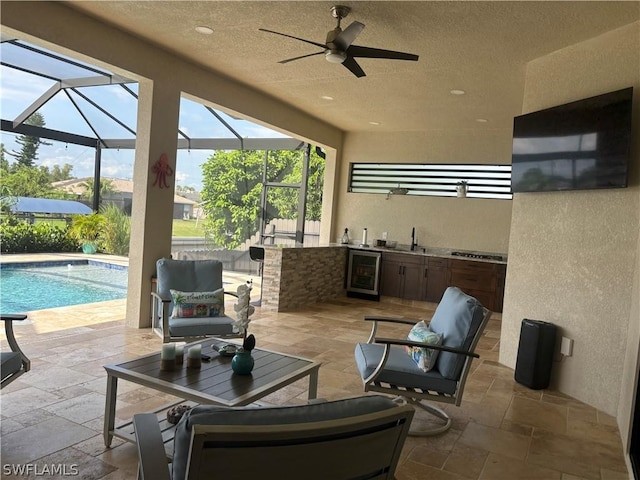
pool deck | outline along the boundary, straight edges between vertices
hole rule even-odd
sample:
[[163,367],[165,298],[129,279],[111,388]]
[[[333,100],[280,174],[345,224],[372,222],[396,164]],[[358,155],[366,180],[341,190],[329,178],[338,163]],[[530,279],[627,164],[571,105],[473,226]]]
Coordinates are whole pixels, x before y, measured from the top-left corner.
[[124,266],[128,266],[129,259],[126,257],[102,254],[87,255],[82,253],[40,253],[38,254],[4,254],[0,256],[0,264],[20,263],[43,262],[64,262],[82,260],[91,260],[114,264]]

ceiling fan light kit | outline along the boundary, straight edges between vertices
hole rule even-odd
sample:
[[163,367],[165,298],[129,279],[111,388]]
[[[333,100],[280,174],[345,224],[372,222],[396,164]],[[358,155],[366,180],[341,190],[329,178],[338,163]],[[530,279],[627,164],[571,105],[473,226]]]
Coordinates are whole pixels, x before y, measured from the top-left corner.
[[283,60],[278,62],[282,64],[309,57],[324,54],[327,61],[336,64],[341,64],[358,78],[366,76],[364,71],[357,62],[355,58],[372,58],[417,61],[419,57],[414,54],[354,45],[352,43],[366,26],[356,20],[343,30],[340,25],[342,19],[346,17],[352,9],[342,5],[334,5],[330,10],[333,17],[337,19],[337,26],[328,32],[325,44],[262,28],[258,30],[297,40],[324,49],[321,51]]
[[326,60],[331,63],[339,64],[343,63],[346,59],[347,57],[346,53],[336,50],[326,51],[325,56]]

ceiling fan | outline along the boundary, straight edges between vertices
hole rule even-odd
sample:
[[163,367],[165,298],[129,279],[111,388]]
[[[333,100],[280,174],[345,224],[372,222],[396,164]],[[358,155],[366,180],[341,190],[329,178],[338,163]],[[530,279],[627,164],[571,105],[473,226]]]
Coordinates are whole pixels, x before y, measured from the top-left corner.
[[328,31],[325,44],[262,28],[258,30],[294,39],[322,48],[322,51],[283,60],[277,63],[283,64],[293,61],[317,55],[324,54],[327,61],[345,66],[349,70],[358,78],[365,76],[366,74],[357,62],[355,58],[373,58],[417,61],[419,57],[413,54],[354,45],[352,43],[366,26],[356,20],[343,30],[340,26],[341,20],[347,16],[351,10],[348,6],[337,5],[330,8],[332,16],[337,19],[337,25],[335,29]]

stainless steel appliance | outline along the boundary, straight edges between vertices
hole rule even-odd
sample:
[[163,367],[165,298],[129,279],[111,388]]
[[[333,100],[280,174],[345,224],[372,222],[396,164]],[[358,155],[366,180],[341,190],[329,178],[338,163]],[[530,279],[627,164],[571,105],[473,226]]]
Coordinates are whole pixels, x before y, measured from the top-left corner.
[[347,279],[347,295],[349,296],[379,300],[379,288],[381,253],[379,252],[353,249],[349,251],[349,259]]

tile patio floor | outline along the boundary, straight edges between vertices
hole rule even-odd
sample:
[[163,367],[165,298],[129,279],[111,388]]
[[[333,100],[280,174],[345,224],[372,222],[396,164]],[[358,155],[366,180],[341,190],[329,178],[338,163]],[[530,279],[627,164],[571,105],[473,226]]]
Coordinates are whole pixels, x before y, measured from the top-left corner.
[[[124,327],[125,300],[30,312],[28,321],[15,327],[19,343],[32,361],[32,370],[1,391],[0,408],[3,478],[30,478],[6,475],[6,464],[77,465],[78,479],[136,479],[137,461],[135,447],[116,439],[111,448],[104,447],[102,433],[106,376],[102,366],[160,350],[161,340],[148,329],[141,330]],[[467,479],[617,480],[628,479],[619,435],[613,418],[565,395],[549,390],[535,391],[513,382],[513,370],[497,363],[500,337],[500,317],[497,313],[491,321],[479,346],[480,360],[475,361],[461,408],[445,406],[455,420],[450,432],[431,438],[411,437],[406,441],[396,479],[460,480]],[[257,309],[250,327],[261,347],[320,360],[319,396],[326,399],[338,399],[362,394],[362,386],[353,358],[354,344],[368,338],[369,328],[362,320],[363,315],[389,315],[429,319],[435,304],[398,302],[388,299],[378,302],[345,298],[286,313],[264,313]],[[169,403],[174,398],[125,382],[119,382],[117,419],[128,420],[133,413],[146,411]],[[306,398],[306,381],[300,381],[264,399],[271,404],[302,404]],[[379,333],[386,336],[407,334],[394,326]],[[2,349],[8,348],[2,334]]]

